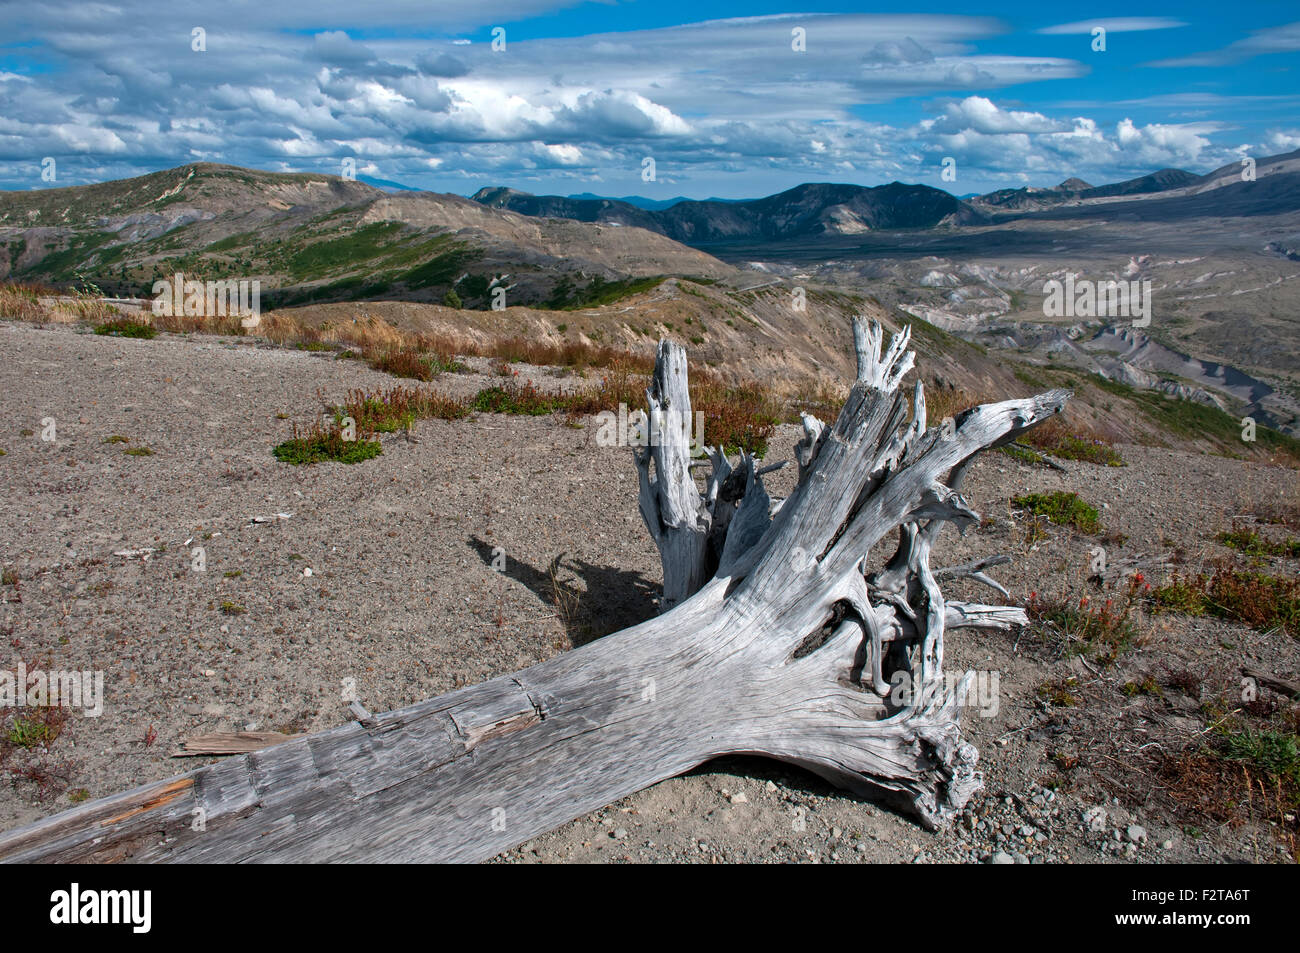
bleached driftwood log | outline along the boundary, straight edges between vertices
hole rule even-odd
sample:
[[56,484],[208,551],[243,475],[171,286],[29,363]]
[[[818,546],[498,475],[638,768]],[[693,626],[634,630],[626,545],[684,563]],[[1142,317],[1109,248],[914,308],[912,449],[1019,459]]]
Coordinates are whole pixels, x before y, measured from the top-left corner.
[[[980,449],[1009,441],[1061,409],[1068,394],[1062,391],[970,409],[949,428],[927,428],[923,388],[916,384],[913,416],[899,387],[913,360],[903,331],[882,356],[881,328],[860,322],[854,327],[859,377],[833,426],[805,416],[797,486],[780,505],[771,503],[753,459],[743,455],[734,470],[717,449],[703,494],[690,474],[689,440],[679,426],[660,427],[660,442],[640,457],[641,510],[665,558],[665,613],[529,669],[415,705],[293,740],[92,803],[0,836],[0,860],[352,861],[481,860],[601,806],[723,754],[753,752],[801,765],[853,791],[890,796],[931,828],[947,822],[981,784],[975,750],[959,732],[959,701],[970,673],[953,690],[943,674],[944,634],[957,627],[1004,627],[1025,621],[1022,609],[946,601],[929,566],[931,548],[945,521],[963,526],[978,519],[957,491],[968,463]],[[650,403],[689,412],[685,356],[677,345],[661,343]],[[898,546],[880,570],[868,572],[867,555],[895,530]],[[911,689],[902,701],[889,693],[902,676]],[[978,562],[952,571],[980,579]]]

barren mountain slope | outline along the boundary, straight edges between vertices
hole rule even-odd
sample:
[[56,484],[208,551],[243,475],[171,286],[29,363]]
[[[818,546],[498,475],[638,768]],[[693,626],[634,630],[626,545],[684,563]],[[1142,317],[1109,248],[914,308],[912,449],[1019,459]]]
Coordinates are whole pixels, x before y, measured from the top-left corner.
[[467,304],[488,307],[490,282],[505,275],[516,302],[545,300],[563,276],[579,288],[595,279],[607,282],[647,275],[688,274],[718,278],[737,274],[734,268],[656,234],[570,222],[544,222],[490,209],[457,196],[413,192],[392,196],[370,186],[327,175],[270,173],[201,163],[133,179],[92,186],[0,194],[0,278],[61,282],[90,281],[113,294],[146,294],[155,279],[177,272],[204,279],[258,279],[266,299],[282,302],[312,298],[392,297],[439,301],[453,287]]

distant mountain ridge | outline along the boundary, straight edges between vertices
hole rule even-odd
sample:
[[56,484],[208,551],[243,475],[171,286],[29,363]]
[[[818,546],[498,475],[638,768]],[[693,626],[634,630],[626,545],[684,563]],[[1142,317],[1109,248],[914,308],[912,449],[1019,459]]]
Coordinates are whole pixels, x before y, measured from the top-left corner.
[[991,211],[1000,210],[1038,209],[1083,200],[1156,193],[1187,186],[1199,180],[1201,176],[1178,169],[1165,169],[1139,177],[1103,186],[1093,186],[1081,179],[1072,176],[1054,188],[1047,189],[1028,186],[1015,189],[998,190],[969,200],[973,206]]
[[1300,150],[1289,153],[1261,158],[1255,162],[1255,179],[1244,178],[1242,163],[1232,163],[1201,175],[1178,169],[1168,168],[1120,182],[1094,187],[1080,179],[1072,178],[1051,189],[1027,187],[994,191],[968,200],[972,207],[994,216],[995,220],[1005,219],[1007,213],[1058,213],[1073,216],[1092,214],[1093,207],[1108,207],[1118,203],[1127,203],[1126,213],[1182,217],[1200,214],[1212,214],[1209,200],[1196,200],[1207,193],[1241,185],[1260,185],[1247,195],[1240,189],[1221,210],[1222,214],[1245,215],[1300,209]]
[[[592,201],[618,201],[646,210],[663,210],[681,202],[692,201],[698,201],[685,196],[677,196],[673,198],[660,200],[639,196],[626,196],[616,197],[604,196],[588,192],[575,194],[571,194],[566,197],[573,200]],[[701,201],[731,203],[743,201],[749,201],[744,199],[726,199],[714,197],[710,197]]]
[[[884,230],[994,224],[1015,217],[1058,210],[1069,215],[1094,214],[1094,207],[1117,203],[1177,201],[1175,205],[1162,204],[1149,212],[1179,216],[1201,213],[1207,202],[1191,200],[1199,194],[1242,182],[1240,165],[1232,164],[1202,175],[1171,167],[1119,182],[1095,186],[1078,177],[1069,177],[1053,188],[1026,186],[959,198],[931,186],[897,183],[873,187],[850,184],[807,183],[764,198],[739,200],[675,198],[661,203],[641,197],[609,198],[586,193],[570,196],[536,195],[506,187],[483,187],[470,198],[477,203],[534,217],[561,218],[605,225],[643,228],[686,244],[700,246],[728,242],[775,242]],[[1299,151],[1257,160],[1258,175],[1270,179],[1250,196],[1234,196],[1232,214],[1264,214],[1274,208],[1280,211],[1300,207],[1300,155]],[[1139,208],[1126,206],[1126,214]]]
[[729,241],[782,240],[826,234],[855,234],[878,229],[927,228],[942,225],[978,224],[986,220],[985,215],[941,189],[895,182],[874,188],[848,184],[808,183],[765,198],[746,200],[683,200],[662,209],[644,209],[616,199],[537,196],[504,187],[481,188],[471,199],[485,205],[532,216],[565,218],[608,225],[640,227],[690,245]]
[[1083,189],[1078,194],[1083,198],[1094,198],[1162,192],[1190,185],[1201,179],[1199,175],[1179,169],[1167,168],[1150,174],[1113,184]]

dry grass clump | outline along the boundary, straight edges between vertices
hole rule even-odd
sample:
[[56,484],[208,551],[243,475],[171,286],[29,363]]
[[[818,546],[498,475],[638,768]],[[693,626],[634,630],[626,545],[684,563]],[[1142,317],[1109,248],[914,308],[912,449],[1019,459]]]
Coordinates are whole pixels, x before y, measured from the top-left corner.
[[151,314],[149,320],[157,329],[174,333],[194,333],[236,336],[244,332],[240,317],[235,315],[220,316],[173,314]]
[[927,384],[925,391],[925,399],[928,427],[940,426],[947,417],[955,418],[967,409],[989,402],[993,402],[995,398],[982,394],[971,393],[959,388],[938,386],[933,384]]
[[468,415],[470,411],[466,401],[430,389],[398,385],[391,388],[369,392],[359,389],[350,390],[343,405],[334,412],[352,417],[359,431],[385,433],[411,428],[417,419],[437,418],[447,420],[459,419]]
[[[1052,417],[1023,434],[1018,440],[1035,450],[1058,458],[1082,461],[1104,466],[1124,466],[1125,462],[1108,435],[1082,421],[1071,419],[1068,408],[1063,414]],[[973,394],[957,388],[932,386],[926,388],[927,424],[932,427],[941,424],[946,417],[955,418],[968,408],[1004,399],[984,394]],[[1027,463],[1040,462],[1034,451],[1015,446],[1001,448],[1010,455]]]
[[351,322],[329,323],[318,329],[300,327],[298,334],[299,339],[310,337],[328,344],[352,347],[366,354],[375,354],[412,347],[411,336],[388,322],[370,315],[355,317]]
[[654,356],[647,354],[637,354],[607,346],[595,345],[579,341],[566,341],[560,344],[531,340],[516,336],[495,341],[484,347],[475,349],[476,355],[497,358],[507,362],[526,363],[538,366],[562,366],[576,369],[625,367],[648,376],[654,369]]
[[791,396],[787,402],[787,421],[793,423],[800,423],[800,413],[807,413],[829,424],[837,419],[846,400],[847,391],[842,387],[830,383],[825,380],[819,380],[816,385],[806,385]]
[[636,360],[613,361],[605,370],[596,389],[582,400],[576,401],[570,412],[574,414],[594,414],[604,410],[618,410],[620,403],[631,409],[644,408],[646,403],[645,395],[653,368],[653,364],[647,369]]
[[58,302],[57,309],[72,315],[75,319],[92,324],[99,324],[112,320],[119,315],[118,309],[104,302],[99,296],[84,292],[80,292],[71,298]]
[[423,381],[431,381],[444,372],[455,372],[463,370],[464,366],[456,359],[455,353],[441,342],[431,341],[425,335],[414,339],[410,345],[392,349],[380,350],[363,349],[362,353],[373,369],[380,370],[395,376]]
[[373,369],[382,371],[393,376],[423,381],[432,381],[435,375],[433,360],[412,349],[397,349],[375,353],[369,357],[369,364]]
[[503,384],[487,387],[477,393],[471,403],[473,409],[481,412],[531,416],[540,416],[562,411],[573,413],[576,406],[585,404],[589,398],[584,395],[539,390],[531,381],[522,382],[509,381]]
[[371,392],[360,389],[349,390],[343,405],[326,407],[327,419],[314,421],[303,429],[294,424],[291,438],[276,446],[272,451],[277,460],[295,465],[310,464],[330,460],[350,464],[372,459],[382,453],[382,446],[374,435],[412,429],[416,420],[431,418],[454,420],[468,415],[470,410],[465,401],[426,388],[399,385]]
[[48,297],[58,293],[50,289],[37,284],[3,283],[0,286],[0,318],[4,318],[35,322],[43,322],[51,319],[50,311],[41,301],[41,297]]
[[[694,412],[703,412],[703,440],[707,445],[721,446],[734,453],[741,449],[759,456],[766,453],[768,440],[785,413],[784,404],[774,392],[759,384],[727,384],[720,375],[706,370],[693,372],[690,382],[691,403]],[[604,412],[618,412],[621,404],[630,412],[643,409],[650,376],[640,371],[644,364],[634,360],[617,360],[610,364],[595,390],[575,393],[541,390],[531,382],[520,383],[512,381],[482,389],[471,402],[478,411],[536,416],[564,411],[572,418]]]
[[1059,458],[1083,461],[1099,465],[1116,467],[1126,465],[1121,456],[1113,447],[1111,441],[1104,433],[1082,422],[1070,419],[1068,409],[1065,414],[1050,418],[1023,435],[1021,439],[1029,445]]
[[725,384],[721,377],[711,372],[696,373],[690,382],[692,410],[704,412],[703,438],[707,445],[724,447],[730,454],[742,449],[757,456],[763,456],[776,426],[785,415],[785,405],[771,390],[757,383]]

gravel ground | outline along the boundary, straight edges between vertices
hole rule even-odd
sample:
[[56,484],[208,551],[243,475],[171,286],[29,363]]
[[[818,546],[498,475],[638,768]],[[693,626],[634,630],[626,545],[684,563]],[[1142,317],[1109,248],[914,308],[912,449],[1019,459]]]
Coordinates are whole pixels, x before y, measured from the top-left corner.
[[[106,699],[101,717],[73,714],[52,744],[11,750],[0,764],[0,829],[9,829],[96,797],[198,766],[170,756],[184,738],[219,730],[314,731],[349,720],[341,689],[351,679],[365,708],[387,710],[530,665],[653,615],[658,557],[636,511],[636,477],[626,450],[596,448],[593,427],[570,427],[563,419],[478,415],[457,422],[421,421],[413,439],[386,435],[382,457],[357,465],[288,466],[272,459],[271,448],[350,388],[392,386],[393,379],[354,361],[209,337],[128,340],[8,323],[0,325],[1,566],[0,636],[14,666],[104,671]],[[1109,668],[1064,654],[1040,633],[958,633],[949,639],[948,667],[997,671],[1000,703],[992,717],[968,716],[967,729],[982,755],[987,787],[951,830],[933,835],[888,809],[838,793],[815,777],[773,762],[745,757],[716,761],[566,825],[498,858],[508,862],[619,861],[1011,862],[1287,860],[1290,855],[1266,820],[1213,824],[1184,814],[1143,760],[1151,750],[1180,751],[1206,730],[1202,701],[1235,690],[1242,663],[1294,678],[1300,667],[1296,640],[1213,619],[1143,615],[1139,645]],[[1188,570],[1220,551],[1211,536],[1233,517],[1298,500],[1296,471],[1166,449],[1123,447],[1124,469],[1073,463],[1066,475],[992,454],[974,466],[966,490],[986,525],[962,538],[949,531],[936,564],[1007,551],[1017,562],[994,570],[1014,596],[1084,591],[1096,545],[1141,567],[1166,553]],[[1036,540],[1008,499],[1019,492],[1070,489],[1102,508],[1105,537],[1084,537],[1056,528]],[[1193,669],[1204,679],[1199,691],[1127,696],[1124,683],[1177,667]],[[474,373],[443,376],[437,386],[466,395],[497,379],[487,361],[471,361]],[[1046,680],[1076,678],[1078,706],[1052,708],[1037,691]],[[768,460],[789,456],[796,428],[782,427]],[[541,369],[523,368],[544,387],[573,382]],[[769,481],[775,496],[788,490],[789,467]],[[504,574],[490,568],[498,546],[507,560]],[[194,547],[203,547],[205,567],[194,570]]]

